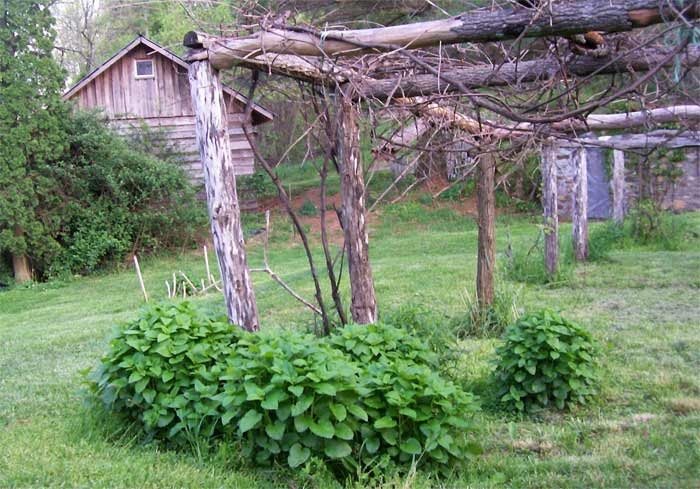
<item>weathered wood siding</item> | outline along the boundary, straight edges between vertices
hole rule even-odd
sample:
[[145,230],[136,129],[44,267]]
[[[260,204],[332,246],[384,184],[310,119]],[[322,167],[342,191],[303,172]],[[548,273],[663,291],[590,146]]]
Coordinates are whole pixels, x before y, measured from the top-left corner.
[[[78,108],[85,109],[101,108],[118,132],[125,134],[140,130],[144,124],[162,133],[171,143],[170,150],[181,158],[185,169],[196,184],[203,182],[202,168],[195,137],[195,121],[186,69],[164,56],[141,44],[129,52],[72,96]],[[232,155],[236,174],[253,174],[254,156],[242,129],[244,106],[229,94],[225,94],[225,102],[227,107]],[[135,61],[153,59],[154,78],[136,78]]]

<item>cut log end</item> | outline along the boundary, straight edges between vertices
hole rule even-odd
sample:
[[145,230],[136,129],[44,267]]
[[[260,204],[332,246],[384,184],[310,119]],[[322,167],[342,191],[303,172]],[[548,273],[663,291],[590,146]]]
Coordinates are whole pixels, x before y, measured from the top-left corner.
[[191,49],[203,49],[204,45],[203,41],[199,34],[195,31],[190,31],[185,34],[183,41],[183,45]]

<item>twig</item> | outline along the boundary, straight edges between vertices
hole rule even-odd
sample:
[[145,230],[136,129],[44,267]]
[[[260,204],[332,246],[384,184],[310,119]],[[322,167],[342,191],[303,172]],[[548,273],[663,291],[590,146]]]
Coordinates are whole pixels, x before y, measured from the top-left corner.
[[268,260],[268,239],[270,223],[270,211],[267,209],[265,216],[266,223],[265,226],[265,232],[263,238],[263,242],[264,246],[263,251],[263,256],[264,268],[250,269],[251,272],[259,272],[266,273],[275,281],[280,285],[291,295],[297,300],[309,308],[317,314],[321,315],[320,309],[303,298],[295,292],[270,268]]

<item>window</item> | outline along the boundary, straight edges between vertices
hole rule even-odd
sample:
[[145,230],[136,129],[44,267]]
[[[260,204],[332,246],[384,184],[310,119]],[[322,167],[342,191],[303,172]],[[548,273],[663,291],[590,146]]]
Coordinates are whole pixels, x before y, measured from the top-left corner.
[[135,68],[136,78],[154,78],[154,73],[153,60],[135,60]]

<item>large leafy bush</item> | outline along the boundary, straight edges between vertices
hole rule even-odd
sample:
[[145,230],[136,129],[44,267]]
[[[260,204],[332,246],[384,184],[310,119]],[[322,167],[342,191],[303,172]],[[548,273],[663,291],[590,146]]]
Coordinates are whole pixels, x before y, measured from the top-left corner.
[[[199,226],[206,221],[203,207],[196,204],[194,191],[176,160],[162,160],[150,154],[137,142],[127,141],[110,131],[96,114],[66,112],[61,122],[62,145],[40,166],[28,170],[42,190],[35,198],[31,218],[37,225],[25,226],[22,237],[15,236],[9,223],[0,222],[0,250],[26,250],[38,278],[65,273],[87,273],[123,259],[130,253],[144,253],[187,245],[194,241]],[[0,195],[0,203],[13,197]]]
[[294,331],[249,334],[219,319],[203,315],[185,302],[176,305],[160,304],[145,310],[139,318],[118,330],[101,365],[90,374],[93,390],[116,412],[139,422],[150,436],[182,445],[196,438],[230,437],[241,441],[245,451],[258,463],[280,461],[294,468],[304,463],[313,455],[327,460],[345,472],[376,461],[416,462],[444,467],[464,456],[473,445],[467,438],[471,431],[468,420],[477,408],[475,399],[436,373],[433,353],[401,329],[386,325],[348,326],[338,334],[324,339]]
[[496,373],[498,381],[502,387],[501,400],[521,411],[545,407],[552,404],[561,409],[580,403],[584,403],[596,393],[598,357],[598,346],[588,331],[575,323],[564,318],[557,313],[547,310],[527,315],[508,328],[504,336],[506,342],[497,348],[497,366]]

